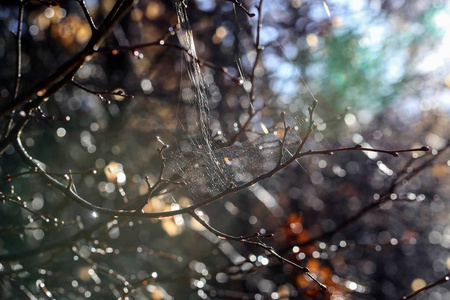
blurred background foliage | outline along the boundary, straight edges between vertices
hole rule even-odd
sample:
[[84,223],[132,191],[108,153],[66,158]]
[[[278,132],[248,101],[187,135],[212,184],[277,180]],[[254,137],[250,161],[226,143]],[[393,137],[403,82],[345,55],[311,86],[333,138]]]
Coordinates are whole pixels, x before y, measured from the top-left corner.
[[[251,129],[261,133],[261,124],[275,131],[281,110],[298,121],[304,118],[313,93],[319,101],[316,118],[317,125],[308,147],[318,150],[358,144],[383,149],[398,149],[429,145],[431,154],[405,153],[398,158],[374,153],[344,152],[329,156],[312,156],[301,160],[270,179],[201,209],[205,217],[218,229],[234,235],[273,232],[276,236],[267,242],[281,254],[309,268],[330,290],[324,294],[298,270],[251,246],[219,240],[186,215],[156,220],[131,218],[111,220],[80,207],[50,187],[36,174],[14,175],[29,171],[11,146],[1,157],[0,252],[0,294],[3,299],[43,299],[120,299],[354,299],[397,299],[433,282],[450,272],[449,160],[447,151],[416,177],[401,183],[387,202],[335,234],[325,234],[387,192],[398,171],[418,166],[447,146],[449,138],[450,86],[450,5],[444,1],[361,0],[355,1],[264,1],[262,8],[261,44],[265,48],[255,71],[255,108],[265,107],[253,120]],[[103,99],[69,83],[47,100],[21,134],[28,153],[45,165],[47,171],[64,175],[71,170],[76,191],[95,205],[118,209],[128,203],[146,200],[148,189],[145,176],[156,182],[160,166],[156,136],[171,146],[186,138],[184,100],[192,94],[181,51],[160,46],[96,54],[82,66],[73,80],[94,91],[123,91],[134,99],[105,94]],[[211,132],[228,140],[248,116],[250,75],[256,55],[254,46],[257,16],[250,18],[231,1],[199,0],[189,2],[188,11],[199,57],[246,79],[243,88],[222,73],[203,66],[209,97]],[[23,93],[82,49],[92,34],[78,1],[26,1],[22,34],[22,76],[19,94]],[[140,0],[100,46],[110,47],[135,45],[164,39],[175,44],[177,17],[172,1]],[[0,96],[3,103],[13,98],[19,1],[8,0],[0,5]],[[98,26],[115,3],[111,0],[87,0],[87,7]],[[174,209],[170,197],[153,197],[143,210],[150,212]],[[449,299],[450,286],[442,284],[416,299]],[[186,206],[195,201],[182,191],[177,194],[179,205]],[[255,1],[242,1],[251,13],[257,13]],[[322,238],[303,244],[318,235]]]

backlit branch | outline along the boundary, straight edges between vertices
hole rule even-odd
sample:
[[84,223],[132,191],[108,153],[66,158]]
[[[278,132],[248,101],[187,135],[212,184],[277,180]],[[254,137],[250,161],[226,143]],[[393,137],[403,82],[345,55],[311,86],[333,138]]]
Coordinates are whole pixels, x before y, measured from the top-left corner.
[[[0,118],[14,110],[19,108],[27,114],[32,110],[40,106],[42,102],[47,99],[64,86],[69,83],[84,63],[95,51],[97,44],[101,43],[116,25],[121,18],[127,13],[129,8],[134,4],[134,0],[119,0],[114,5],[99,28],[92,35],[85,48],[62,65],[52,74],[38,83],[31,89],[27,92],[19,96],[13,101],[7,102],[0,107]],[[27,118],[17,121],[0,141],[0,156],[4,152],[9,145],[15,140],[28,122]]]
[[247,8],[245,8],[243,4],[240,1],[236,0],[224,0],[226,1],[234,3],[236,5],[250,17],[254,17],[255,15],[254,13],[250,13]]
[[255,96],[256,87],[255,82],[256,76],[256,72],[258,64],[259,63],[261,54],[264,48],[261,44],[261,39],[260,39],[262,24],[262,6],[263,0],[260,0],[259,5],[255,7],[258,9],[258,17],[256,33],[256,38],[255,45],[256,55],[255,59],[250,76],[250,82],[251,86],[250,90],[249,97],[250,102],[248,110],[248,117],[245,123],[240,125],[238,132],[232,137],[228,143],[228,145],[234,144],[239,138],[248,128],[250,126],[251,122],[256,115],[261,109],[255,111],[253,105],[256,99]]
[[[1,193],[0,194],[0,200],[9,201],[7,202],[13,203],[18,206],[27,211],[38,218],[46,223],[50,223],[51,222],[54,226],[67,225],[64,221],[60,221],[56,218],[54,218],[48,217],[28,207],[27,202],[23,201],[20,197],[13,195],[8,195]],[[29,202],[31,202],[32,198]],[[34,228],[36,227],[31,227]]]
[[166,164],[166,157],[164,156],[164,152],[169,146],[162,141],[159,137],[156,137],[157,141],[162,144],[162,147],[157,149],[158,154],[161,160],[160,171],[157,181],[152,185],[148,176],[145,177],[149,190],[149,195],[145,202],[144,204],[143,202],[141,209],[142,209],[154,195],[155,190],[163,183],[167,183],[182,186],[186,185],[186,182],[182,181],[175,181],[168,179],[164,179],[163,176],[165,170]]
[[85,14],[85,17],[89,24],[92,32],[94,32],[98,29],[97,28],[94,22],[86,5],[85,0],[76,0],[79,2],[84,14]]
[[258,233],[252,235],[246,236],[234,236],[221,232],[213,227],[207,223],[193,211],[187,212],[196,220],[206,229],[221,239],[230,240],[250,245],[261,248],[269,252],[279,260],[290,265],[303,272],[323,290],[327,290],[327,287],[321,283],[311,274],[309,269],[297,264],[292,261],[287,259],[280,255],[270,246],[260,241],[251,241],[250,238],[257,238],[264,237],[266,238],[274,236],[272,234],[266,235],[262,235]]
[[[190,212],[198,208],[212,203],[228,195],[236,193],[256,183],[271,177],[297,160],[301,156],[311,155],[313,151],[301,152],[312,131],[314,123],[312,119],[313,113],[317,103],[315,100],[313,106],[309,108],[310,117],[308,130],[301,142],[294,155],[283,163],[278,165],[268,172],[258,176],[247,182],[240,185],[231,184],[229,188],[212,197],[208,198],[190,206],[182,209],[170,211],[151,213],[146,213],[139,210],[121,210],[111,209],[94,205],[74,192],[65,185],[61,183],[41,169],[39,165],[28,155],[21,142],[19,137],[14,144],[15,149],[25,163],[32,169],[36,168],[43,171],[39,173],[44,180],[49,184],[80,205],[97,213],[112,216],[132,217],[155,218],[168,217]],[[387,150],[390,154],[399,151]],[[363,151],[359,148],[353,149]]]
[[83,90],[96,96],[100,98],[100,100],[107,102],[104,97],[104,95],[109,95],[118,96],[129,99],[133,99],[134,97],[135,96],[126,94],[121,90],[115,92],[107,91],[95,91],[88,88],[72,80],[71,83],[75,86]]
[[412,298],[432,288],[445,283],[449,281],[450,279],[450,272],[449,272],[440,279],[422,288],[421,288],[406,296],[401,297],[399,300],[407,300]]
[[[341,224],[337,226],[332,230],[324,233],[318,236],[312,238],[299,244],[298,246],[303,246],[308,245],[317,241],[321,241],[328,238],[341,231],[351,224],[355,223],[358,220],[364,216],[368,213],[377,208],[382,204],[387,201],[391,200],[391,196],[395,191],[399,185],[405,178],[399,181],[399,176],[393,176],[391,184],[387,191],[383,193],[380,197],[368,205],[364,207],[351,216],[345,219]],[[447,145],[445,148],[441,150],[438,154],[433,156],[429,159],[411,171],[407,173],[408,180],[418,175],[422,171],[426,168],[430,166],[441,154],[445,152],[448,147]],[[407,168],[408,165],[402,169],[398,174],[404,174],[408,168]],[[391,155],[395,153],[400,151],[391,151]],[[429,148],[427,147],[423,147],[419,149],[425,148]],[[428,151],[426,150],[418,150],[421,151]],[[413,151],[419,151],[417,150],[410,150]]]
[[129,52],[134,53],[138,49],[150,47],[165,47],[177,49],[182,51],[188,55],[192,59],[200,65],[198,66],[205,66],[216,71],[220,72],[228,77],[234,82],[239,85],[243,84],[242,78],[237,77],[228,72],[228,71],[225,67],[219,66],[207,61],[201,59],[193,55],[190,50],[178,43],[166,42],[163,38],[157,41],[139,44],[127,46],[107,46],[98,48],[95,52],[98,53],[110,53]]

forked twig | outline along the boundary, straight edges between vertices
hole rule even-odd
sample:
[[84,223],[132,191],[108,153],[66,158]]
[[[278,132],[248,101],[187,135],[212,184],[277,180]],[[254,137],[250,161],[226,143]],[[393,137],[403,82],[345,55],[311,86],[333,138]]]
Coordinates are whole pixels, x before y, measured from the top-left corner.
[[[4,200],[15,204],[32,214],[46,223],[48,223],[52,222],[54,226],[67,225],[64,221],[60,221],[56,218],[54,218],[48,217],[28,207],[27,202],[22,200],[20,197],[13,195],[9,195],[1,193],[0,194],[0,200]],[[33,200],[32,198],[30,201]]]
[[[66,178],[67,174],[68,173],[59,173],[43,171],[43,170],[36,168],[34,168],[27,171],[22,172],[10,175],[9,173],[6,177],[0,179],[0,183],[4,182],[8,182],[15,178],[18,178],[26,175],[33,174],[38,174],[44,172],[52,176],[61,177]],[[90,170],[84,171],[75,172],[71,171],[72,176],[73,175],[85,175],[90,174],[88,175],[93,175],[97,173],[97,171],[92,169],[88,169]]]
[[[97,45],[101,43],[116,25],[121,18],[127,13],[129,8],[134,4],[134,0],[118,0],[108,14],[98,29],[93,34],[83,50],[64,63],[52,74],[36,84],[33,88],[17,97],[14,101],[10,101],[0,106],[0,118],[19,108],[27,114],[34,109],[40,106],[44,101],[71,81],[83,64],[95,51]],[[14,142],[28,122],[28,119],[20,119],[13,126],[7,126],[5,130],[6,134],[5,133],[0,141],[0,155],[3,154],[7,147]]]
[[198,202],[188,207],[177,210],[150,213],[146,213],[140,210],[120,210],[107,208],[95,205],[83,198],[63,184],[45,172],[28,154],[23,146],[19,136],[14,143],[14,147],[16,151],[25,163],[32,169],[36,169],[43,171],[39,173],[46,182],[61,192],[69,198],[80,205],[97,213],[112,216],[132,217],[155,218],[168,217],[190,212],[198,208],[212,203],[228,195],[233,194],[247,188],[256,183],[271,177],[279,171],[285,168],[297,160],[300,156],[309,155],[313,152],[310,151],[301,153],[302,149],[310,135],[314,123],[312,119],[313,113],[317,103],[315,99],[313,106],[309,108],[310,116],[308,131],[305,135],[295,154],[283,163],[274,167],[273,169],[252,179],[251,180],[239,185],[232,184],[225,190],[216,195]]
[[256,53],[255,59],[250,76],[250,82],[251,86],[249,96],[250,102],[248,110],[248,117],[245,123],[240,126],[238,131],[229,141],[228,145],[234,144],[239,138],[249,127],[251,122],[256,115],[262,108],[255,111],[253,105],[256,99],[255,96],[255,84],[256,72],[257,68],[260,58],[262,52],[264,48],[261,44],[260,34],[262,26],[262,6],[263,0],[260,0],[259,5],[255,6],[258,10],[258,16],[255,47]]
[[145,201],[142,205],[141,209],[146,205],[151,198],[152,198],[155,191],[161,183],[166,183],[183,186],[187,183],[183,181],[175,181],[168,179],[164,179],[163,177],[166,165],[167,158],[164,155],[164,151],[169,148],[169,145],[165,144],[160,138],[161,137],[156,137],[157,141],[162,144],[162,147],[157,149],[158,154],[161,160],[160,171],[157,181],[152,185],[148,176],[145,177],[145,179],[149,189],[149,195]]
[[[371,211],[378,207],[383,203],[390,200],[391,193],[394,193],[399,184],[405,179],[404,177],[400,180],[401,175],[396,176],[392,177],[392,181],[390,186],[386,192],[382,194],[379,198],[368,205],[362,208],[354,214],[346,219],[332,230],[324,233],[318,236],[312,238],[299,244],[298,246],[304,246],[324,239],[332,236],[358,220]],[[422,171],[433,163],[448,147],[448,144],[446,147],[439,151],[439,153],[435,155],[414,169],[409,173],[407,173],[407,178],[410,179],[418,175]],[[409,161],[404,168],[398,174],[404,174],[409,165]],[[418,151],[413,149],[412,151]]]
[[250,238],[260,238],[258,237],[268,238],[273,237],[273,234],[263,235],[257,233],[247,236],[233,236],[222,232],[214,228],[206,222],[193,211],[188,211],[189,214],[196,220],[206,229],[221,239],[230,240],[251,245],[257,247],[261,248],[267,251],[273,255],[279,260],[292,266],[298,269],[303,272],[323,290],[327,291],[327,287],[315,278],[310,272],[308,268],[295,263],[291,260],[287,259],[280,255],[270,246],[262,242],[258,241],[251,241]]

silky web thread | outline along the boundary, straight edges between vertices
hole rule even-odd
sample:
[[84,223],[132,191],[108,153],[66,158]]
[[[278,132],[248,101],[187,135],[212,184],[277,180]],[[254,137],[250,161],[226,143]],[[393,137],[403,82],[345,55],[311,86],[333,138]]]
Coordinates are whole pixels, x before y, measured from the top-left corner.
[[[275,168],[280,156],[280,141],[284,134],[284,128],[280,127],[274,132],[270,132],[247,134],[248,140],[243,142],[238,142],[230,146],[214,149],[209,124],[208,94],[204,78],[198,62],[193,34],[190,28],[187,12],[187,1],[176,1],[175,5],[178,18],[178,28],[177,35],[180,42],[189,52],[184,54],[186,69],[190,80],[193,97],[188,97],[184,99],[187,110],[186,120],[184,124],[188,146],[184,145],[169,155],[168,168],[172,173],[182,177],[193,196],[214,196],[230,187],[230,185],[238,185],[249,181],[258,176],[268,172]],[[287,125],[291,127],[286,136],[282,162],[292,157],[300,143],[298,122],[290,120]]]

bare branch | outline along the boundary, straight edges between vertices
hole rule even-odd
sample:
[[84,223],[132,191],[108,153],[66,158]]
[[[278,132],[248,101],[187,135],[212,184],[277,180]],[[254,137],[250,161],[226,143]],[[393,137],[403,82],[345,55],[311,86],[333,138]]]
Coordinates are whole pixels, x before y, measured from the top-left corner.
[[286,138],[288,133],[290,129],[290,127],[286,125],[285,114],[284,110],[282,113],[281,111],[281,116],[283,121],[284,131],[282,140],[280,141],[280,145],[279,158],[277,164],[277,165],[281,165],[283,157],[284,148],[286,144]]
[[327,287],[321,283],[311,274],[309,269],[293,262],[285,258],[280,255],[270,246],[266,244],[259,241],[252,241],[249,239],[253,238],[266,237],[264,238],[273,237],[273,234],[265,235],[261,235],[258,233],[252,235],[246,236],[240,236],[238,237],[223,233],[217,230],[200,218],[196,213],[192,211],[187,212],[205,228],[209,231],[214,234],[218,237],[222,239],[230,240],[238,242],[252,245],[263,249],[267,251],[273,255],[279,260],[290,265],[303,272],[312,280],[323,290],[327,291]]
[[84,14],[85,14],[86,19],[88,22],[90,26],[92,33],[96,31],[97,29],[97,28],[92,18],[86,5],[85,0],[76,0],[79,2]]
[[[0,179],[0,183],[4,182],[8,182],[15,178],[17,178],[21,177],[25,175],[34,174],[38,174],[44,172],[52,176],[66,178],[67,174],[68,173],[62,173],[48,172],[35,168],[23,172],[11,175],[9,174],[5,177]],[[96,170],[90,169],[91,170],[75,172],[71,172],[72,175],[78,175],[76,174],[83,175],[92,174],[96,174],[97,172]]]
[[23,19],[24,9],[26,2],[25,2],[21,0],[20,3],[18,21],[16,36],[16,42],[17,46],[16,51],[16,79],[14,89],[13,97],[14,101],[16,99],[18,95],[21,76],[22,53],[22,41],[21,43],[22,33]]
[[[398,180],[398,176],[393,176],[391,184],[387,191],[376,200],[370,204],[364,207],[351,216],[345,219],[341,224],[337,226],[332,230],[324,233],[318,236],[301,243],[297,246],[303,246],[328,238],[341,231],[361,218],[371,211],[378,207],[383,203],[390,200],[391,194],[395,192],[396,189],[403,180]],[[413,170],[408,174],[408,178],[410,179],[415,176],[416,176],[427,167],[431,165],[442,153],[444,153],[448,146],[447,146],[439,152],[438,155],[434,155],[432,158],[426,161],[418,167]],[[407,167],[404,167],[398,174],[403,174]],[[423,147],[419,149],[427,148],[428,147]],[[416,149],[411,151],[417,151]]]
[[100,271],[105,274],[112,277],[120,282],[124,287],[122,290],[123,294],[123,299],[125,299],[127,295],[131,294],[129,293],[134,293],[135,291],[134,287],[130,284],[126,277],[114,270],[110,268],[101,265],[97,263],[93,260],[80,254],[76,248],[75,247],[71,250],[76,254],[83,260],[92,266],[93,269],[96,270]]
[[167,179],[163,179],[163,175],[165,170],[166,164],[166,158],[164,155],[164,151],[170,147],[159,138],[161,137],[156,137],[157,141],[162,144],[162,147],[157,149],[158,154],[161,160],[160,171],[157,181],[152,185],[149,180],[148,176],[145,177],[149,190],[149,195],[144,204],[143,202],[141,209],[146,205],[151,198],[152,198],[155,191],[158,186],[163,183],[168,183],[183,186],[187,184],[183,181],[179,182],[180,181],[174,181]]
[[226,1],[234,3],[236,5],[242,10],[250,17],[254,17],[255,15],[254,13],[250,13],[244,6],[240,1],[236,0],[224,0]]
[[[127,13],[129,8],[133,5],[134,0],[118,0],[115,4],[97,31],[93,33],[84,50],[74,56],[61,66],[51,75],[35,85],[31,90],[16,98],[15,101],[10,101],[0,107],[0,117],[4,116],[21,105],[23,105],[21,110],[28,114],[33,109],[39,106],[45,100],[72,80],[73,77],[81,67],[88,57],[90,57],[95,51],[97,44],[101,43],[121,18]],[[29,120],[24,119],[17,122],[0,141],[0,156],[6,149],[18,136]]]
[[252,120],[255,116],[260,110],[255,111],[253,105],[256,99],[255,96],[255,82],[257,66],[259,62],[261,54],[264,48],[260,43],[260,34],[262,26],[262,6],[263,0],[260,0],[259,5],[255,7],[258,9],[258,17],[256,35],[256,40],[255,44],[256,54],[255,61],[253,65],[252,70],[250,77],[250,81],[251,85],[250,94],[249,93],[250,102],[248,110],[248,115],[249,115],[247,120],[244,124],[239,127],[239,131],[235,134],[229,142],[228,145],[234,144],[239,138],[248,128]]
[[25,163],[32,169],[36,168],[43,171],[39,173],[44,180],[58,190],[77,203],[86,208],[94,211],[99,214],[114,216],[133,217],[155,218],[168,217],[185,213],[187,213],[196,209],[214,202],[226,196],[242,190],[258,182],[271,177],[279,171],[285,168],[302,156],[311,155],[312,151],[309,151],[305,153],[300,153],[308,138],[312,130],[313,123],[312,116],[314,111],[315,105],[310,108],[310,122],[308,131],[302,141],[295,154],[285,162],[277,166],[268,172],[258,176],[247,182],[237,186],[233,185],[216,195],[185,208],[177,210],[153,213],[146,213],[139,210],[118,210],[101,207],[94,205],[69,189],[44,171],[39,166],[27,153],[23,146],[19,137],[14,144],[15,149]]
[[163,39],[157,41],[127,46],[101,47],[94,52],[99,53],[109,53],[130,52],[132,53],[138,49],[157,46],[161,47],[165,47],[174,48],[182,51],[194,60],[201,66],[205,66],[216,71],[220,72],[228,77],[234,82],[239,85],[243,85],[243,79],[230,74],[226,68],[221,66],[218,66],[210,62],[201,59],[196,57],[186,48],[182,44],[168,42]]
[[[23,209],[29,212],[35,216],[42,220],[46,223],[50,223],[54,225],[54,226],[67,225],[67,223],[63,221],[61,221],[56,218],[49,217],[42,214],[28,207],[27,202],[23,201],[20,197],[13,195],[8,195],[1,193],[0,194],[0,199],[3,200],[13,203],[17,205]],[[30,202],[34,199],[32,199],[28,201]]]
[[344,147],[332,149],[327,150],[317,151],[312,150],[307,152],[297,154],[298,159],[299,158],[304,156],[315,155],[332,155],[337,152],[357,151],[361,151],[376,152],[381,153],[388,154],[392,156],[397,157],[399,156],[398,153],[409,152],[416,152],[418,151],[427,152],[431,149],[428,148],[430,147],[424,146],[420,148],[415,148],[395,150],[389,150],[369,148],[362,147],[361,145],[357,145],[353,147]]
[[95,91],[88,88],[72,80],[71,83],[77,87],[100,98],[100,100],[107,102],[110,102],[106,100],[105,99],[103,95],[111,95],[118,96],[129,99],[133,99],[135,97],[132,95],[125,94],[122,90],[116,91],[118,92],[104,91]]
[[405,300],[410,299],[432,288],[436,286],[440,285],[449,281],[450,279],[450,272],[449,272],[440,279],[422,288],[417,290],[410,294],[406,296],[401,297],[399,300]]

